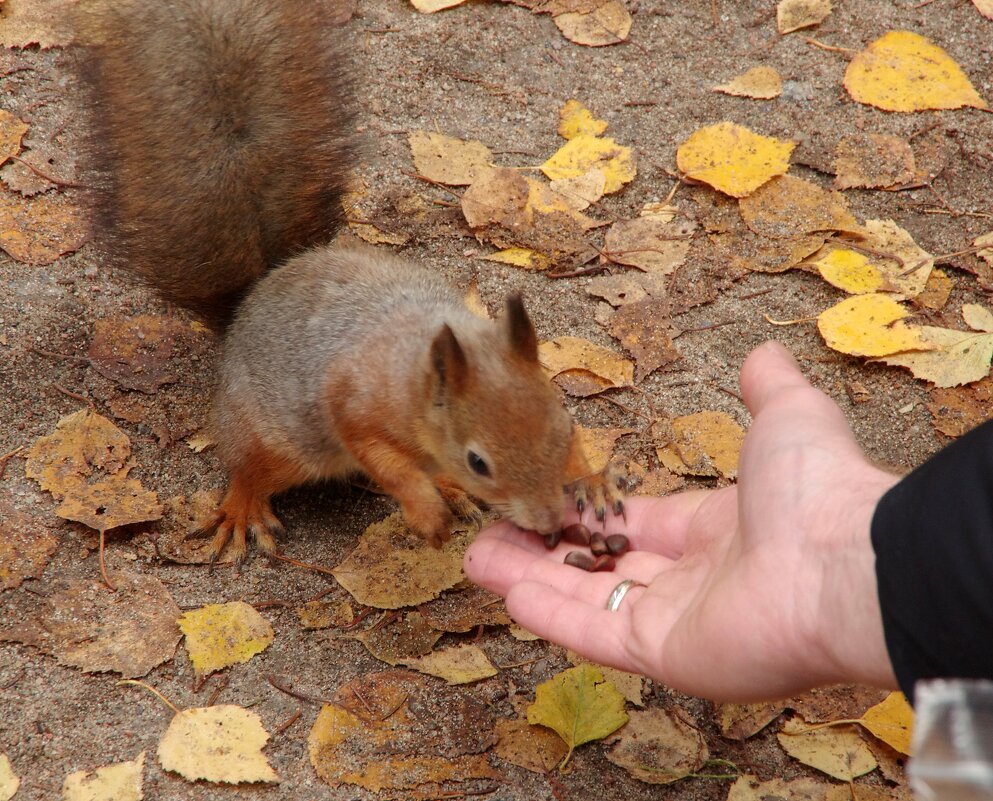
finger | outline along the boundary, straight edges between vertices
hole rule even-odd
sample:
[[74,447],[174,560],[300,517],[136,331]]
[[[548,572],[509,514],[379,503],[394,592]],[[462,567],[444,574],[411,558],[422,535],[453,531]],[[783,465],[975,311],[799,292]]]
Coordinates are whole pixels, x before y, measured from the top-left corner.
[[746,405],[754,418],[771,399],[781,395],[786,389],[807,388],[811,386],[800,370],[796,361],[790,352],[778,342],[768,341],[752,351],[746,359],[741,369],[740,384]]
[[582,602],[560,592],[556,588],[535,582],[523,582],[515,587],[507,597],[507,610],[517,622],[533,633],[571,649],[599,664],[630,671],[639,671],[640,667],[633,661],[627,645],[631,638],[631,606],[645,590],[639,587],[632,588],[616,612],[608,612],[603,604],[597,605]]

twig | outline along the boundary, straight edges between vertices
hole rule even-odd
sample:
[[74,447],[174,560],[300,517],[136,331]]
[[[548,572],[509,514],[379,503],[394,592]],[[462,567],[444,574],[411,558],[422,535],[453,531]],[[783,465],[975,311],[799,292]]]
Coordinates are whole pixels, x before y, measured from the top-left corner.
[[227,687],[229,683],[229,677],[227,674],[223,674],[220,679],[217,685],[209,697],[206,704],[209,707],[215,704],[219,696]]
[[273,675],[269,673],[266,677],[267,682],[276,689],[290,696],[309,703],[322,704],[329,704],[334,703],[331,699],[315,696],[309,696],[294,690],[284,685]]
[[441,182],[418,173],[412,171],[402,170],[400,172],[405,175],[420,180],[438,187],[442,189],[457,199],[461,200],[461,196],[450,189],[452,188]]
[[856,54],[857,50],[828,45],[812,38],[806,38],[806,43],[824,50],[832,52],[837,52],[852,55]]
[[101,529],[99,532],[99,544],[98,557],[100,570],[103,580],[110,590],[116,592],[117,588],[111,581],[107,573],[104,555],[105,549],[105,530]]
[[92,411],[96,411],[95,403],[90,399],[78,393],[76,393],[70,390],[58,383],[53,383],[52,386],[60,392],[74,399],[87,404]]
[[39,168],[27,161],[17,156],[9,156],[10,159],[23,165],[45,180],[57,186],[72,188],[82,188],[86,185],[68,181],[64,181],[53,177],[45,173]]
[[296,722],[301,717],[302,711],[298,708],[284,723],[279,725],[275,730],[274,734],[282,734]]
[[161,693],[150,685],[140,680],[127,679],[118,681],[116,685],[133,685],[141,687],[147,690],[157,697],[171,709],[174,713],[178,714],[181,710]]
[[333,576],[333,570],[320,565],[301,561],[277,552],[270,554],[270,558],[285,562],[301,568]]
[[2,478],[5,472],[9,460],[23,450],[25,446],[21,445],[12,451],[0,457],[0,478]]

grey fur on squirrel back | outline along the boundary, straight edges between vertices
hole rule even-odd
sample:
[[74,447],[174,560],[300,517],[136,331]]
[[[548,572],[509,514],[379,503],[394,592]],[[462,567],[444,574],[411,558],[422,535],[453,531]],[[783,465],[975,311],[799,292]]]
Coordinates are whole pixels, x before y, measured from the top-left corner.
[[307,248],[330,241],[344,220],[341,203],[353,157],[347,63],[333,36],[322,4],[307,0],[287,0],[261,4],[253,0],[100,0],[82,5],[76,17],[79,30],[79,72],[89,102],[91,137],[87,147],[88,177],[95,205],[94,235],[116,266],[140,275],[168,299],[194,311],[217,329],[226,325],[244,292],[267,270]]

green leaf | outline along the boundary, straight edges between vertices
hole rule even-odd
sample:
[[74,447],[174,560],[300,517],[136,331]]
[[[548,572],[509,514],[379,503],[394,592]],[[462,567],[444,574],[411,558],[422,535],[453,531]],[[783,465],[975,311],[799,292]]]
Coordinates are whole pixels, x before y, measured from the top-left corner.
[[536,688],[536,701],[528,707],[528,722],[552,728],[570,748],[560,768],[567,763],[575,747],[590,741],[604,738],[628,722],[628,716],[624,710],[624,698],[614,685],[604,679],[600,670],[592,665],[584,664],[564,671]]

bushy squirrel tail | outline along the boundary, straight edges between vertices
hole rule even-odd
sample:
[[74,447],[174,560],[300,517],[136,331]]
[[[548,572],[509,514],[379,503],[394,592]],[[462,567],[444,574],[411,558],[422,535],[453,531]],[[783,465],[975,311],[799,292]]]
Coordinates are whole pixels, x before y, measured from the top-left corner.
[[347,63],[322,4],[304,0],[99,0],[82,4],[77,16],[78,72],[91,118],[84,161],[94,207],[94,240],[102,246],[114,265],[139,275],[169,300],[194,311],[215,328],[223,328],[244,293],[265,271],[306,248],[329,241],[343,224],[342,198],[354,160],[353,129]]

